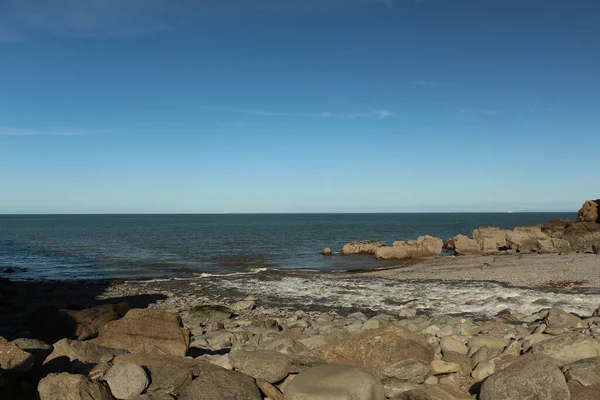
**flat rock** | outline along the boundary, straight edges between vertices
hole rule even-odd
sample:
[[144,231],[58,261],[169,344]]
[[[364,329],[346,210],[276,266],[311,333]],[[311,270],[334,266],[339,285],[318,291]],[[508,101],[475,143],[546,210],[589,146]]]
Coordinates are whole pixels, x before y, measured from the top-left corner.
[[493,374],[486,379],[481,386],[480,400],[520,400],[525,399],[548,400],[569,400],[570,396],[566,381],[556,362],[544,356],[528,356],[499,372]]
[[75,324],[75,338],[79,340],[85,340],[96,337],[100,331],[107,323],[121,318],[131,307],[126,303],[121,303],[119,304],[106,304],[86,309],[74,311],[62,310],[64,312],[72,318]]
[[98,345],[85,341],[66,339],[62,339],[54,344],[52,353],[48,356],[43,364],[47,364],[54,360],[62,362],[65,358],[71,361],[79,361],[83,363],[96,364],[96,363],[107,362],[114,358],[116,355],[129,353],[125,350],[121,349],[116,349]]
[[284,400],[385,400],[385,392],[382,384],[373,373],[362,368],[347,365],[327,364],[325,365],[317,366],[302,372],[291,381],[285,388],[284,395]]
[[144,369],[139,365],[132,363],[126,363],[122,364],[118,364],[111,367],[103,378],[107,383],[110,388],[111,392],[116,399],[123,400],[127,400],[143,393],[149,384],[149,379]]
[[133,353],[162,354],[168,354],[178,356],[185,356],[188,350],[190,342],[190,332],[182,326],[180,318],[177,314],[155,309],[132,309],[121,319],[107,323],[97,339],[92,339],[93,343],[109,347],[128,350]]
[[233,311],[229,308],[225,306],[221,305],[198,305],[200,306],[195,306],[190,309],[187,314],[189,318],[202,323],[206,324],[212,322],[225,320],[229,319],[233,315]]
[[449,336],[445,336],[440,340],[440,344],[442,352],[449,352],[447,351],[455,352],[466,355],[468,354],[469,350],[465,343]]
[[147,389],[147,393],[156,392],[164,392],[177,395],[180,394],[184,387],[192,381],[192,376],[191,370],[174,367],[169,367],[147,366],[146,369],[148,370],[150,377],[150,384]]
[[544,341],[535,345],[531,349],[531,354],[537,354],[546,355],[560,361],[563,365],[587,358],[596,357],[600,357],[600,343],[588,336],[581,334],[571,334],[556,337],[552,339]]
[[67,373],[62,373],[58,374],[51,374],[41,379],[38,385],[38,390],[39,400],[114,400],[107,387],[99,383],[92,382],[83,375],[75,375]]
[[261,394],[252,377],[239,372],[220,369],[222,370],[207,371],[202,373],[188,385],[184,389],[178,400],[262,400]]
[[425,361],[410,359],[406,359],[390,365],[384,368],[380,372],[380,378],[382,378],[384,383],[395,380],[411,383],[420,384],[424,383],[425,380],[431,371],[430,366]]
[[332,363],[346,364],[364,367],[378,374],[385,368],[401,360],[408,359],[420,360],[429,363],[433,358],[433,349],[422,337],[401,326],[392,325],[388,327],[357,333],[314,350],[310,354],[324,359]]
[[453,373],[462,371],[459,364],[454,363],[441,360],[433,360],[431,363],[431,370],[433,375],[437,375]]
[[270,383],[274,383],[283,380],[289,373],[291,364],[288,356],[274,351],[232,351],[229,355],[230,361],[233,368],[253,377],[257,379],[261,379]]

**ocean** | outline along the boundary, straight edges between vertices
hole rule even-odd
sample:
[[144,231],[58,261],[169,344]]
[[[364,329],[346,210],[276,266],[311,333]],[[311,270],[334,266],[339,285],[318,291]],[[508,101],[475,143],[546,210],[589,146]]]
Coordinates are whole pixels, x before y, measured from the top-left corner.
[[269,214],[113,215],[0,215],[0,276],[28,280],[131,279],[164,278],[249,273],[266,269],[334,271],[372,268],[391,264],[375,260],[372,256],[338,256],[324,257],[320,253],[323,248],[330,247],[337,253],[346,242],[370,239],[391,243],[396,240],[409,240],[427,234],[446,239],[460,233],[470,236],[473,230],[480,226],[496,226],[507,229],[522,225],[534,225],[554,218],[573,219],[577,213],[409,213],[403,214]]

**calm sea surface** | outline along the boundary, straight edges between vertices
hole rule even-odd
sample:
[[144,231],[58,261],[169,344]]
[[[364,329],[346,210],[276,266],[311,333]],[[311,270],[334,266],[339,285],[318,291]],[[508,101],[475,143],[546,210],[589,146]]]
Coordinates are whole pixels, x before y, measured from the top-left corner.
[[446,239],[460,233],[469,235],[479,226],[488,225],[509,228],[519,225],[532,225],[555,218],[575,219],[576,213],[467,213],[437,214],[332,214],[210,215],[0,215],[0,275],[16,279],[78,279],[188,277],[203,273],[222,274],[251,271],[258,268],[339,270],[374,267],[380,265],[370,256],[346,257],[336,256],[324,257],[319,254],[323,247],[330,247],[336,251],[349,241],[369,239],[386,241],[414,239],[420,235],[428,234]]

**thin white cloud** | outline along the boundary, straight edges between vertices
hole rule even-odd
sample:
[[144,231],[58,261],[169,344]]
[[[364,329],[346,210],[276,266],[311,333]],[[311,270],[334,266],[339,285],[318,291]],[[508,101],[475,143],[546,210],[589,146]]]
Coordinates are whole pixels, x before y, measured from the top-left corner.
[[0,127],[0,135],[23,136],[38,136],[42,135],[67,136],[81,136],[86,135],[90,133],[89,131],[81,130],[58,130],[36,129],[27,129],[8,127]]
[[342,113],[320,112],[314,113],[292,112],[281,112],[265,110],[232,108],[228,107],[202,106],[199,108],[216,111],[228,112],[259,116],[280,117],[318,118],[329,118],[348,119],[365,118],[369,117],[374,118],[385,118],[392,117],[393,113],[388,110],[378,110],[370,112],[352,113]]
[[413,85],[430,86],[436,85],[436,82],[429,80],[415,80],[411,82]]

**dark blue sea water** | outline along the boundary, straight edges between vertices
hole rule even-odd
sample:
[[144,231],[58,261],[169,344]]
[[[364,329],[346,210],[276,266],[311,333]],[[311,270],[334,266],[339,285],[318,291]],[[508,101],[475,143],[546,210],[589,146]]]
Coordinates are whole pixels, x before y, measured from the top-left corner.
[[323,257],[319,252],[326,246],[338,251],[348,241],[370,239],[386,241],[414,239],[420,235],[428,234],[446,239],[460,233],[468,235],[479,226],[488,225],[509,228],[519,225],[532,225],[555,218],[575,219],[576,213],[469,213],[437,214],[343,214],[197,215],[0,215],[0,271],[0,275],[16,279],[77,279],[187,277],[202,273],[223,274],[248,271],[257,268],[339,270],[376,267],[378,263],[370,256],[344,257],[339,256]]

